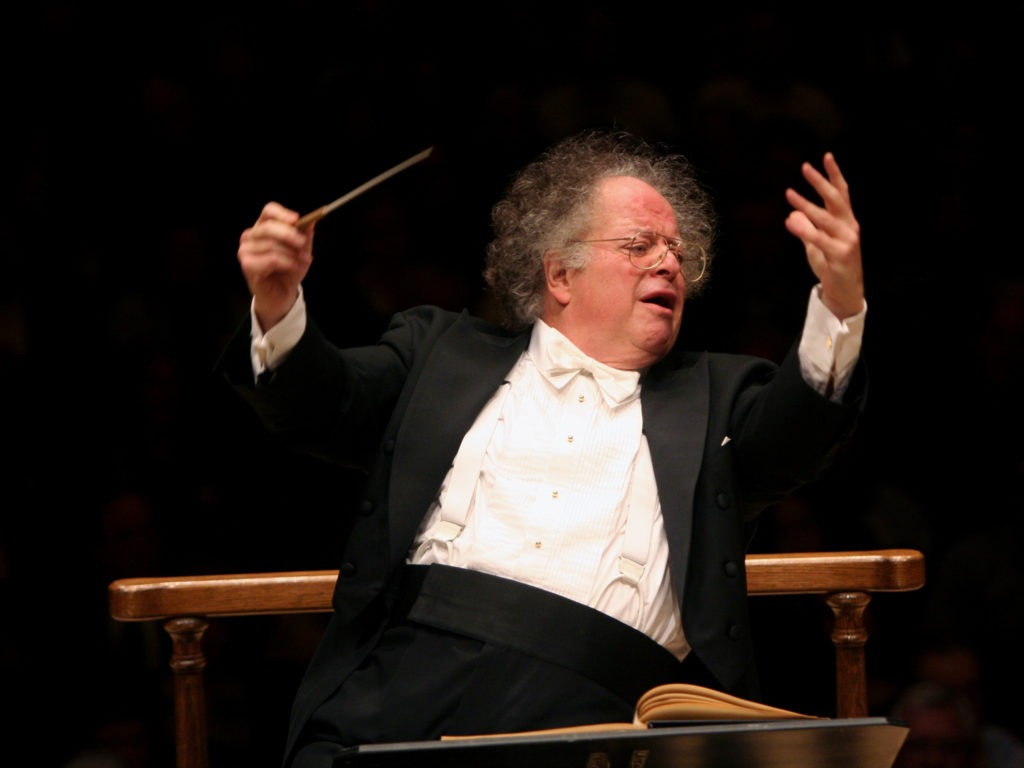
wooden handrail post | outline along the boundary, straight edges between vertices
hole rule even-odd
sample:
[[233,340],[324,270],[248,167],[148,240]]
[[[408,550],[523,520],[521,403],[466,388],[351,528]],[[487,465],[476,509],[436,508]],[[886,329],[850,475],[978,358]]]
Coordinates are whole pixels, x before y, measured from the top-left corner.
[[208,626],[208,620],[200,617],[181,617],[167,620],[163,626],[172,639],[172,652],[170,666],[174,674],[174,699],[176,742],[177,746],[176,763],[177,768],[208,768],[209,761],[205,696],[203,674],[206,662],[201,643],[202,637]]
[[[868,703],[864,648],[869,635],[864,620],[864,613],[871,599],[871,595],[865,591],[830,593],[826,599],[834,618],[831,636],[835,649],[836,663],[837,701],[837,718],[867,717],[868,713]],[[840,685],[845,679],[846,685]]]

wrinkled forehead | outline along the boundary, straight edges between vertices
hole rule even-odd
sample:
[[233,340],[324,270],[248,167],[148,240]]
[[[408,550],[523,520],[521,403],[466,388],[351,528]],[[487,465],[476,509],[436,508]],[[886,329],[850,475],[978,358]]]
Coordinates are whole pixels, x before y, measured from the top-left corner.
[[615,230],[616,235],[627,235],[642,230],[658,232],[671,237],[678,237],[678,227],[675,212],[666,199],[648,183],[637,178],[626,176],[613,176],[601,180],[596,186],[592,209],[591,232]]

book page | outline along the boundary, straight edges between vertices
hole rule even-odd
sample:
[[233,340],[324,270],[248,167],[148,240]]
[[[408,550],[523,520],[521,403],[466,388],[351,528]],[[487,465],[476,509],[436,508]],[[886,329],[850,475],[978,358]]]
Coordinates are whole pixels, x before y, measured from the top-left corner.
[[758,702],[738,697],[713,689],[695,685],[675,683],[655,687],[644,693],[638,702],[634,722],[640,724],[664,720],[680,721],[703,720],[799,719],[820,719],[814,716],[774,707]]

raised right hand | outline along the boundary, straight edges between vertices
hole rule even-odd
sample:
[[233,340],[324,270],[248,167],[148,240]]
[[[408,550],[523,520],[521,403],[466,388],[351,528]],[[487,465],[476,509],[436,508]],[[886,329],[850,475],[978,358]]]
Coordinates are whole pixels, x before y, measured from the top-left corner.
[[264,207],[255,224],[244,230],[240,237],[237,256],[253,299],[256,316],[264,332],[276,325],[288,312],[298,297],[299,287],[312,263],[314,224],[301,231],[294,226],[301,214],[274,202],[269,202]]

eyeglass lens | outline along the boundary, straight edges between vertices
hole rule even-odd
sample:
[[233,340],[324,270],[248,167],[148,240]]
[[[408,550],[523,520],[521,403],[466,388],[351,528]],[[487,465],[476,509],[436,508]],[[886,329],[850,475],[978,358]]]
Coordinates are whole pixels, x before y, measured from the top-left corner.
[[660,241],[664,239],[660,235],[650,232],[640,232],[633,237],[627,247],[630,260],[637,267],[645,270],[652,269],[660,265],[670,249],[678,260],[685,279],[689,282],[694,282],[702,277],[705,267],[705,258],[703,252],[699,251],[696,255],[688,254],[682,244],[677,241],[668,241],[666,238],[664,247],[660,247]]

